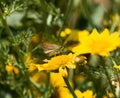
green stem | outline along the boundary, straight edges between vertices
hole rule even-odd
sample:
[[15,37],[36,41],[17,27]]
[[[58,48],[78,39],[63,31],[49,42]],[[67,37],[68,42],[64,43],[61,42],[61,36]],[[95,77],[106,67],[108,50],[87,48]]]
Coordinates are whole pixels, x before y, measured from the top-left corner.
[[3,25],[5,28],[8,34],[12,39],[13,42],[15,42],[15,40],[13,34],[10,29],[8,25],[7,26],[6,17],[3,16],[2,9],[0,9],[0,16],[2,20]]
[[50,83],[50,72],[47,72],[47,76],[46,85],[45,91],[47,91],[49,87]]
[[45,87],[44,91],[44,95],[43,98],[44,98],[48,97],[48,93],[47,95],[50,85],[50,72],[47,72],[47,78]]
[[69,90],[73,96],[74,98],[78,98],[77,97],[74,92],[67,78],[65,77],[63,77],[64,80]]

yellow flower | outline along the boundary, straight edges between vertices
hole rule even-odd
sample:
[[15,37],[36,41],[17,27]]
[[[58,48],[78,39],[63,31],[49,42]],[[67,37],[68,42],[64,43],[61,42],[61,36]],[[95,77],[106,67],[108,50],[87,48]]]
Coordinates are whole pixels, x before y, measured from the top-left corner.
[[19,74],[19,69],[18,68],[14,66],[13,71],[15,74]]
[[13,67],[11,63],[9,62],[6,66],[6,70],[9,74],[10,73],[13,71]]
[[61,73],[55,73],[51,72],[50,75],[50,82],[53,87],[57,87],[57,88],[52,97],[57,98],[73,98],[71,93],[69,92],[68,88],[67,88],[62,76]]
[[17,67],[13,66],[11,62],[7,62],[9,63],[6,65],[6,71],[10,74],[19,74],[19,69]]
[[60,87],[59,89],[55,91],[52,95],[52,98],[73,98],[73,96],[72,95],[66,87]]
[[[58,89],[59,94],[59,98],[73,98],[73,97],[69,90],[67,89],[69,88],[61,87]],[[57,95],[56,98],[58,98]]]
[[89,35],[89,32],[86,30],[82,30],[84,31],[78,31],[78,39],[80,42]]
[[84,92],[83,93],[84,98],[95,98],[95,95],[94,95],[92,90],[88,90]]
[[[73,98],[73,97],[68,88],[67,87],[67,86],[64,81],[62,76],[61,73],[57,73],[51,72],[50,75],[50,82],[53,87],[57,87],[58,89],[57,88],[53,95],[53,97],[58,98]],[[78,91],[80,90],[76,90],[74,91],[77,97],[78,98],[95,98],[95,95],[94,95],[92,90],[88,90],[84,92]],[[71,85],[72,87],[72,84]]]
[[111,34],[109,33],[108,29],[106,29],[101,33],[99,34],[96,29],[93,29],[92,33],[88,36],[84,37],[78,45],[72,48],[72,51],[76,53],[77,55],[82,54],[88,53],[95,54],[103,56],[109,56],[109,52],[113,51],[114,50],[118,47],[118,41],[119,37],[118,32],[115,32]]
[[65,37],[66,35],[66,34],[63,30],[60,34],[61,37]]
[[75,90],[75,95],[76,93],[77,98],[95,98],[97,96],[94,95],[92,90],[86,90],[86,91],[82,93],[81,91],[77,90]]
[[40,65],[38,64],[31,63],[30,65],[29,63],[28,70],[30,72],[31,72],[37,69],[37,67],[35,67]]
[[63,75],[61,76],[67,77],[68,73],[67,74],[67,69],[65,68],[74,69],[76,68],[76,64],[78,63],[82,65],[85,65],[87,63],[86,59],[88,59],[84,56],[77,56],[74,54],[71,53],[67,55],[62,55],[56,56],[50,59],[51,60],[47,60],[48,62],[49,63],[39,64],[35,64],[35,65],[39,71],[44,71],[42,70],[50,71],[59,70],[59,72]]
[[63,78],[61,74],[59,73],[50,72],[50,82],[53,87],[65,87],[66,85]]
[[103,98],[114,98],[114,94],[112,93],[108,93],[106,97],[106,95],[103,96]]
[[80,98],[84,98],[83,95],[83,94],[80,90],[76,90],[74,91],[77,97]]
[[71,33],[71,29],[67,28],[65,28],[65,30],[60,33],[61,38],[62,37],[65,37]]
[[65,32],[68,36],[71,32],[71,29],[70,28],[66,28],[65,31]]
[[47,70],[50,71],[59,69],[60,67],[65,68],[65,67],[74,69],[75,67],[76,69],[75,62],[74,63],[75,56],[72,54],[67,54],[69,55],[64,55],[56,56],[52,58],[51,57],[51,61],[50,59],[49,62],[44,64],[40,66],[37,66],[39,71],[43,70]]
[[59,69],[59,73],[64,77],[67,77],[68,76],[67,69],[65,68],[60,67]]
[[113,68],[115,68],[119,70],[120,70],[120,66],[118,65],[114,65]]

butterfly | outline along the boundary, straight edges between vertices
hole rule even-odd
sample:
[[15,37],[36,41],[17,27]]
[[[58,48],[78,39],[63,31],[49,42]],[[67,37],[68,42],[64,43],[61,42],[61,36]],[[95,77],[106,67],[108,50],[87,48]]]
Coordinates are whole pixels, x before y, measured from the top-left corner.
[[42,43],[42,48],[43,46],[44,53],[50,56],[53,56],[61,53],[63,48],[64,47],[51,43],[47,42],[43,42],[45,43]]

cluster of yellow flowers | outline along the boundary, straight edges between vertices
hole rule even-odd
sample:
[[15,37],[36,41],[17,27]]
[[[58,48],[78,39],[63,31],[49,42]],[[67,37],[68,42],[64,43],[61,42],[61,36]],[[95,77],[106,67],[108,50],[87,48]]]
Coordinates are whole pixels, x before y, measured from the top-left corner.
[[[38,83],[42,79],[43,79],[42,81],[43,85],[46,79],[45,78],[44,70],[46,72],[50,72],[50,83],[53,87],[58,88],[53,95],[54,97],[57,94],[59,94],[59,96],[57,95],[57,98],[73,98],[72,94],[66,86],[67,86],[64,80],[64,78],[68,77],[69,73],[68,70],[71,69],[76,69],[77,65],[76,67],[78,60],[80,64],[85,64],[87,63],[86,58],[85,56],[80,56],[83,54],[89,54],[87,53],[94,55],[106,56],[106,57],[110,55],[110,53],[119,47],[120,47],[120,42],[119,44],[120,39],[118,31],[111,34],[110,33],[108,29],[104,29],[103,32],[99,33],[98,33],[96,29],[92,29],[94,30],[90,33],[86,30],[80,31],[75,31],[68,28],[61,32],[61,37],[66,37],[64,44],[65,44],[70,41],[78,41],[78,43],[74,45],[68,46],[68,50],[69,48],[72,52],[68,54],[63,54],[56,56],[54,56],[49,59],[45,60],[46,61],[42,64],[35,63],[35,62],[31,60],[31,55],[28,55],[28,56],[25,62],[26,62],[28,70],[30,73],[36,70],[38,71],[36,72],[30,76],[33,81]],[[95,95],[92,90],[86,90],[85,92],[81,92],[80,90],[75,89],[75,90],[72,88],[75,94],[77,97],[78,98],[94,98],[96,97],[96,93]],[[19,73],[19,69],[11,64],[12,63],[8,63],[6,66],[6,71],[9,73],[13,73],[17,74]],[[36,43],[38,39],[34,38],[34,40]],[[118,68],[119,69],[118,67],[114,66],[114,68]],[[72,87],[72,83],[71,82],[71,87]],[[67,34],[67,38],[66,36]]]
[[[53,73],[52,71],[51,76],[51,84],[55,87],[59,87],[57,90],[57,94],[59,94],[59,96],[59,98],[73,98],[73,96],[72,95],[66,87],[66,85],[60,73]],[[94,95],[92,90],[88,90],[84,92],[80,92],[82,91],[76,89],[75,91],[74,91],[77,97],[78,98],[95,98],[95,93]],[[56,95],[55,94],[55,98],[58,97],[58,95]]]
[[65,30],[60,33],[61,38],[62,37],[65,37],[71,33],[71,29],[67,28]]

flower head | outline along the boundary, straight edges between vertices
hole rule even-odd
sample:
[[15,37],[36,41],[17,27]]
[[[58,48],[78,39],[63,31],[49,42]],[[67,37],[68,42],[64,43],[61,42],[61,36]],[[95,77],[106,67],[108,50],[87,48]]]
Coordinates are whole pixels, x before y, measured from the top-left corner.
[[120,65],[114,65],[113,68],[120,70]]
[[71,29],[69,28],[65,28],[65,30],[60,33],[60,35],[61,37],[65,37],[71,33]]
[[40,66],[37,66],[39,71],[44,70],[53,71],[51,70],[56,70],[62,67],[63,68],[67,67],[68,68],[72,68],[72,69],[76,68],[74,61],[74,57],[76,57],[72,54],[67,54],[69,55],[64,55],[56,56],[52,58],[47,62],[49,63],[46,63]]
[[69,90],[66,86],[67,86],[66,83],[65,83],[63,78],[61,74],[60,73],[56,73],[52,72],[50,74],[50,82],[53,87],[57,87],[58,89],[57,88],[53,95],[53,97],[58,98],[73,98],[72,95]]
[[109,52],[113,51],[114,50],[118,47],[118,41],[119,37],[118,32],[115,32],[111,34],[109,33],[108,29],[106,29],[101,33],[99,34],[95,28],[90,35],[89,33],[89,36],[83,37],[85,38],[81,40],[80,44],[72,48],[72,51],[76,53],[77,55],[82,54],[88,53],[95,54],[103,56],[109,56]]
[[11,62],[7,62],[9,63],[6,65],[6,71],[10,74],[19,74],[19,69],[17,67],[13,66]]
[[86,58],[87,57],[81,56],[77,56],[74,54],[71,53],[67,55],[61,55],[53,57],[49,60],[48,61],[47,59],[48,63],[41,64],[37,64],[35,65],[38,69],[40,71],[44,70],[49,71],[59,70],[59,71],[62,75],[63,76],[67,77],[66,76],[68,75],[67,71],[67,67],[69,69],[75,69],[76,68],[76,64],[78,63],[82,65],[86,64],[87,63]]
[[94,95],[92,90],[87,90],[83,92],[79,91],[80,90],[75,90],[75,94],[76,94],[78,98],[95,98],[95,95]]

